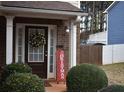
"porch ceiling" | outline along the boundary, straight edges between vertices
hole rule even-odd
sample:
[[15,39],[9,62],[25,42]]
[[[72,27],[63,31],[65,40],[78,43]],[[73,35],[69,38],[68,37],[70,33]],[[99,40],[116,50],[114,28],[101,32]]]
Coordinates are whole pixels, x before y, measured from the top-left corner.
[[53,10],[39,9],[26,8],[12,7],[0,6],[0,9],[2,13],[0,14],[7,15],[19,16],[26,17],[37,17],[44,18],[59,19],[65,19],[76,18],[78,16],[84,16],[85,15],[86,17],[87,13],[76,12],[72,11],[67,11]]

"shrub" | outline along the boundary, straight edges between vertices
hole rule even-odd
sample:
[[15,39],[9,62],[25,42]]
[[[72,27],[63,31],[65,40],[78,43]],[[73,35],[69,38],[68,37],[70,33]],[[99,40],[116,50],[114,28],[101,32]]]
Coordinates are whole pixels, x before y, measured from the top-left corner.
[[104,88],[99,91],[101,92],[124,92],[124,85],[111,85],[109,86]]
[[91,92],[97,91],[102,88],[107,86],[108,84],[108,79],[105,73],[102,69],[95,65],[89,64],[80,64],[82,65],[78,65],[74,67],[72,67],[68,73],[67,78],[66,76],[66,81],[67,91],[72,92],[89,92],[93,91]]
[[6,78],[11,74],[13,74],[17,72],[22,73],[31,73],[32,71],[31,66],[30,68],[27,64],[19,63],[14,63],[12,64],[6,65],[3,70],[1,77],[1,81],[5,81]]
[[43,80],[36,75],[34,75],[30,73],[14,73],[16,74],[12,74],[7,78],[3,87],[4,87],[4,90],[2,91],[9,92],[44,92],[45,91],[44,87],[44,83]]

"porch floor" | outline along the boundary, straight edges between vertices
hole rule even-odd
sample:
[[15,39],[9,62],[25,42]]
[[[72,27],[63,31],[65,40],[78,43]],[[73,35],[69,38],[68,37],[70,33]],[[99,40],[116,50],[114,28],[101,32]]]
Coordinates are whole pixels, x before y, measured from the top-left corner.
[[61,81],[58,85],[56,82],[48,82],[52,85],[49,87],[45,87],[46,92],[62,92],[66,91],[66,84],[62,82]]

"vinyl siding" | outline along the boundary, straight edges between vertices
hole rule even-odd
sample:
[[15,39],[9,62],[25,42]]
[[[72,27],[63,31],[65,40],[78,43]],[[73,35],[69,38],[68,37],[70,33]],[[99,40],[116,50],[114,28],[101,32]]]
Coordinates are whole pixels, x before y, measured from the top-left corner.
[[124,10],[123,12],[124,8],[124,1],[121,1],[115,5],[108,13],[108,44],[124,44]]

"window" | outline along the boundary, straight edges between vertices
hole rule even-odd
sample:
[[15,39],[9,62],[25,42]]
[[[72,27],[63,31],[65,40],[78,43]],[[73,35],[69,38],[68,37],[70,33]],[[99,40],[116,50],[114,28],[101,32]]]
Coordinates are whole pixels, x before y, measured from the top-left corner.
[[53,69],[54,63],[53,64],[54,60],[54,58],[53,60],[54,54],[54,32],[51,28],[50,35],[50,71],[52,74],[54,67]]
[[23,35],[23,30],[24,29],[20,28],[18,30],[18,39],[17,37],[18,41],[17,39],[18,45],[18,62],[22,62],[22,50],[23,44],[21,43],[23,43],[22,39]]
[[[44,45],[42,45],[42,46],[37,48],[33,48],[29,43],[28,45],[28,61],[31,62],[44,62]],[[44,34],[45,29],[44,31],[44,29],[37,28],[39,29],[35,28],[30,28],[29,31],[29,36],[33,33],[34,33],[38,32]]]

